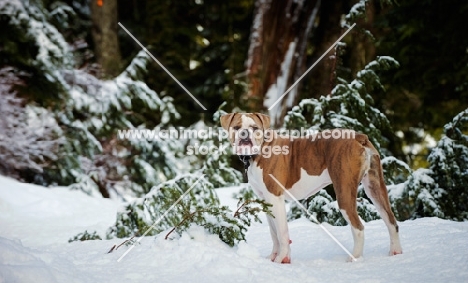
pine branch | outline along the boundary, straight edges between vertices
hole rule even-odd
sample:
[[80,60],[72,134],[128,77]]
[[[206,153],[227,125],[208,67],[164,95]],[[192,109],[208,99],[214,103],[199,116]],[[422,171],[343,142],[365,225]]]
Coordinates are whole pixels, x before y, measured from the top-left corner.
[[119,248],[123,245],[127,243],[128,242],[132,241],[135,236],[130,237],[132,238],[127,239],[120,244],[118,245],[113,245],[109,251],[107,252],[108,254]]
[[[243,214],[247,214],[255,210],[259,210],[266,213],[267,214],[272,216],[271,211],[268,209],[271,205],[261,200],[255,199],[248,199],[243,202],[238,208],[234,214],[234,217],[239,218],[241,217],[239,216]],[[252,203],[260,204],[261,208],[252,208],[254,209],[247,208],[243,211],[240,210]],[[243,200],[241,199],[240,199],[239,203]]]
[[194,217],[197,213],[206,212],[212,212],[209,210],[196,210],[185,217],[183,218],[181,222],[180,222],[175,226],[166,234],[165,239],[166,240],[168,239],[169,235],[188,220]]
[[[191,221],[204,227],[210,233],[218,235],[221,240],[230,246],[234,246],[237,241],[245,240],[245,236],[244,232],[247,231],[247,226],[250,226],[251,220],[250,218],[253,217],[255,221],[260,221],[257,214],[263,211],[269,214],[272,214],[268,209],[269,204],[267,204],[262,201],[254,199],[250,199],[243,201],[242,197],[238,203],[238,207],[231,218],[230,214],[233,213],[227,207],[223,206],[219,208],[217,207],[212,207],[208,209],[199,209],[193,212],[186,214],[184,218],[166,234],[165,239],[167,240],[171,234],[179,228],[183,227],[187,227],[187,222]],[[199,220],[193,218],[200,213],[207,213],[217,218],[224,220],[216,224],[206,220],[206,216]],[[258,206],[249,206],[254,203],[258,204]]]
[[240,214],[242,214],[248,212],[248,210],[246,210],[242,212],[239,211],[248,204],[252,202],[257,202],[254,200],[247,200],[243,202],[237,209],[234,214],[234,217],[239,218]]

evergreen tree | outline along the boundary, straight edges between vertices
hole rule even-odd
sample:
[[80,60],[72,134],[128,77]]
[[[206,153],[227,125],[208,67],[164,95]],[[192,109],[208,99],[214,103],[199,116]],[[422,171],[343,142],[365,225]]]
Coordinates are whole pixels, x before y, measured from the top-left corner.
[[0,173],[11,176],[18,179],[28,179],[28,175],[37,176],[41,174],[48,163],[55,162],[58,158],[57,154],[59,147],[64,141],[59,135],[61,131],[56,122],[48,111],[42,108],[31,105],[24,106],[24,99],[19,98],[16,93],[14,87],[23,83],[17,75],[18,71],[11,67],[5,67],[0,70],[0,113],[3,113],[0,117]]
[[[5,33],[1,34],[6,47],[0,50],[2,57],[7,58],[2,63],[14,67],[15,75],[24,82],[14,89],[24,100],[29,109],[36,109],[28,112],[44,113],[39,118],[43,118],[40,127],[44,128],[43,142],[35,143],[37,153],[46,159],[52,159],[43,170],[38,170],[37,165],[26,181],[35,181],[45,185],[71,185],[90,194],[100,195],[107,197],[128,194],[135,196],[144,195],[153,186],[176,176],[180,164],[185,161],[176,161],[175,155],[183,151],[183,146],[176,141],[120,140],[117,135],[119,129],[139,129],[149,127],[170,125],[181,117],[174,106],[170,97],[162,98],[144,82],[150,57],[143,51],[136,55],[125,70],[113,80],[104,81],[81,69],[75,69],[73,54],[63,35],[47,20],[74,13],[74,9],[64,4],[54,5],[51,13],[35,3],[25,6],[21,0],[5,2],[0,8],[6,19]],[[54,133],[47,133],[50,123],[55,124]],[[60,22],[60,30],[66,30],[67,23]],[[22,50],[23,46],[29,46],[29,50]],[[56,142],[57,136],[61,138],[60,143]],[[150,112],[152,120],[146,119]],[[53,159],[53,155],[62,157]],[[74,17],[65,18],[71,21]],[[25,158],[29,154],[21,154]],[[50,148],[53,144],[53,154]]]
[[392,156],[387,156],[381,160],[382,165],[383,169],[384,178],[387,185],[391,185],[398,184],[405,182],[409,176],[413,172],[409,165],[402,161]]
[[[65,72],[65,78],[71,97],[65,111],[57,113],[61,124],[66,130],[67,141],[61,153],[65,158],[49,171],[50,177],[58,179],[65,183],[78,182],[72,188],[79,188],[87,192],[98,191],[104,196],[112,194],[121,195],[125,192],[140,196],[148,192],[151,187],[177,175],[177,169],[174,153],[177,149],[181,151],[181,146],[175,141],[156,141],[143,138],[118,140],[118,130],[145,129],[145,119],[138,114],[150,109],[160,114],[160,125],[166,125],[180,117],[169,99],[162,99],[141,80],[150,59],[146,53],[141,51],[134,59],[122,74],[110,81],[102,81],[81,71]],[[69,164],[78,165],[70,171]],[[61,171],[60,177],[55,177],[56,171]]]
[[[405,183],[404,189],[407,194],[408,202],[411,206],[410,216],[412,219],[424,217],[437,217],[444,218],[445,216],[443,208],[440,205],[441,200],[446,196],[446,191],[440,188],[432,177],[433,173],[431,169],[417,169]],[[395,203],[400,204],[397,200]]]
[[468,219],[468,193],[466,186],[468,183],[468,137],[467,133],[468,127],[468,108],[454,117],[452,121],[444,126],[444,135],[438,143],[436,147],[431,152],[428,158],[433,175],[434,181],[446,192],[448,196],[443,198],[441,203],[446,218],[457,220],[464,220]]
[[25,181],[30,182],[46,183],[44,176],[44,168],[53,164],[59,159],[59,147],[63,145],[64,141],[62,137],[63,132],[53,112],[63,105],[56,101],[64,98],[64,85],[63,78],[60,74],[61,70],[72,68],[73,60],[67,44],[56,28],[47,21],[48,16],[41,7],[35,4],[25,5],[23,1],[14,0],[1,2],[0,8],[2,31],[0,35],[1,46],[0,51],[0,62],[2,90],[0,96],[2,111],[2,123],[5,136],[1,138],[5,147],[1,149],[3,158],[8,159],[3,163],[7,168],[7,174],[20,178]]
[[403,220],[424,217],[438,217],[453,220],[462,221],[468,219],[468,208],[466,204],[468,200],[466,189],[468,167],[466,162],[468,154],[468,146],[466,133],[468,117],[468,109],[454,117],[453,121],[445,125],[444,130],[444,136],[441,138],[436,147],[431,150],[428,159],[430,165],[428,169],[419,169],[413,172],[403,186],[399,186],[389,193],[391,199],[394,207],[398,212],[398,219]]
[[290,129],[303,127],[318,131],[326,129],[341,128],[352,129],[358,132],[367,134],[370,140],[379,151],[382,151],[386,140],[382,135],[382,131],[390,127],[390,123],[384,114],[376,108],[372,106],[373,101],[370,92],[378,88],[384,89],[377,74],[378,71],[386,70],[400,66],[395,60],[389,57],[378,57],[357,74],[357,78],[349,83],[342,79],[338,78],[339,82],[334,88],[330,96],[322,96],[318,99],[304,99],[287,114],[285,118],[285,127]]

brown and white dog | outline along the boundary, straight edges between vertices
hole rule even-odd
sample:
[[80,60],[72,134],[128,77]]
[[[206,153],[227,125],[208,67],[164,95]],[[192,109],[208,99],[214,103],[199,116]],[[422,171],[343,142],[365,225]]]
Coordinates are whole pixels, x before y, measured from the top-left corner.
[[[244,157],[250,157],[250,165],[247,169],[247,176],[249,182],[258,196],[272,205],[271,210],[274,217],[267,216],[273,243],[273,248],[270,258],[273,262],[290,263],[290,241],[286,216],[285,199],[290,199],[289,194],[284,193],[284,188],[297,199],[304,199],[314,194],[329,184],[333,184],[340,211],[351,227],[354,243],[353,255],[356,259],[362,256],[364,241],[364,229],[356,210],[357,187],[361,181],[364,185],[366,194],[372,201],[379,212],[387,227],[390,235],[390,255],[402,254],[398,231],[398,225],[390,206],[387,190],[384,181],[379,154],[366,135],[356,133],[354,138],[318,138],[312,139],[305,137],[298,138],[278,137],[265,139],[265,132],[270,126],[270,118],[266,115],[258,113],[232,113],[224,115],[220,118],[221,126],[230,133],[229,138],[235,149],[237,155]],[[283,186],[279,185],[270,175],[274,176]],[[263,152],[276,153],[266,155]]]

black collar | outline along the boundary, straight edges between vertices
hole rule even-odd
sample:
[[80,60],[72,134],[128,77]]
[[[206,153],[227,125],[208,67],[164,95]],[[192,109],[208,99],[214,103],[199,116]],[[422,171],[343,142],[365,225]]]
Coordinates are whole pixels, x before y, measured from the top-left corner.
[[250,164],[251,159],[257,155],[239,155],[239,159],[243,162],[244,166],[245,173],[246,173],[248,168]]

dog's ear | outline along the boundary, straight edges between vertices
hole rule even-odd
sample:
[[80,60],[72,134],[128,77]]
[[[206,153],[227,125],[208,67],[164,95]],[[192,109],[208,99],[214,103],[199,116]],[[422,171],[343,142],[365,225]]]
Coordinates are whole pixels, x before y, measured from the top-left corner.
[[254,113],[254,115],[258,117],[262,123],[262,125],[263,129],[267,129],[270,128],[270,117],[267,115],[260,113]]
[[229,131],[229,127],[236,113],[230,113],[228,114],[223,115],[220,117],[220,121],[222,128],[228,131]]

